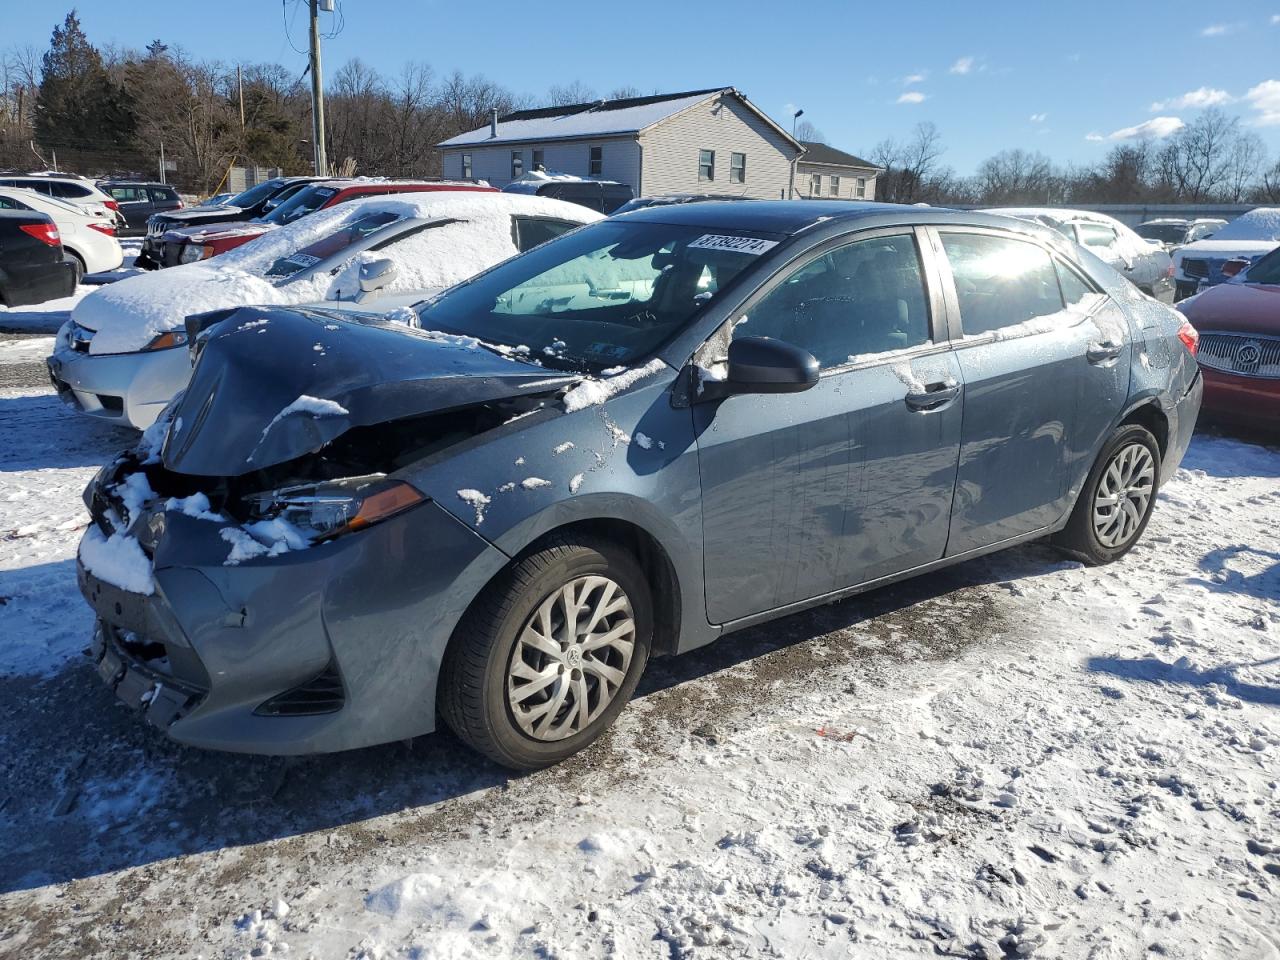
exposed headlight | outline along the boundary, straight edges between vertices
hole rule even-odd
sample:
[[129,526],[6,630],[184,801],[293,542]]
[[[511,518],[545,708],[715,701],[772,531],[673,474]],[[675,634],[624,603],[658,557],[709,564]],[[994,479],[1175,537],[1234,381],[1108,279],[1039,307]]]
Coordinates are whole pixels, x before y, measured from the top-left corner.
[[423,502],[427,498],[407,483],[387,479],[383,474],[292,486],[243,498],[254,520],[284,520],[313,542],[329,539],[370,526]]
[[188,336],[184,329],[159,334],[142,349],[148,351],[161,350],[184,346],[188,343]]
[[213,254],[213,249],[210,245],[187,244],[183,249],[180,255],[180,263],[184,264],[199,261],[210,258]]

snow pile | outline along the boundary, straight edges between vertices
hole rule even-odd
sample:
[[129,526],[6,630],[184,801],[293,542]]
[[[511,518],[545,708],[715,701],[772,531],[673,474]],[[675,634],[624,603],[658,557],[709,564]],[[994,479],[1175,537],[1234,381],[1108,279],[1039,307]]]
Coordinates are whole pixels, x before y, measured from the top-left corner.
[[87,570],[99,579],[129,592],[146,595],[154,593],[152,564],[135,538],[126,534],[114,533],[108,538],[97,526],[90,526],[82,538],[79,549],[79,558]]
[[[161,333],[182,328],[186,315],[244,305],[292,305],[355,297],[360,263],[388,258],[396,262],[396,275],[383,291],[384,295],[449,287],[516,253],[509,219],[515,215],[546,216],[585,224],[602,216],[580,205],[546,198],[495,193],[443,192],[402,194],[352,201],[309,215],[209,260],[142,274],[100,288],[76,304],[72,317],[86,328],[97,331],[89,347],[93,355],[137,351]],[[467,222],[429,228],[380,250],[356,255],[336,275],[324,274],[289,281],[264,275],[276,261],[344,228],[356,219],[378,212],[428,220],[457,219]],[[376,311],[377,297],[368,306]]]
[[293,550],[303,550],[311,547],[311,542],[297,527],[282,519],[264,520],[238,527],[225,527],[220,532],[221,538],[232,545],[224,566],[234,566],[244,561],[264,556],[274,557]]
[[212,511],[207,495],[203,493],[197,493],[185,498],[170,498],[166,500],[165,510],[177,512],[193,518],[218,522],[222,522],[227,519],[221,514]]
[[568,391],[563,398],[563,404],[566,412],[573,412],[590,406],[602,404],[646,377],[658,374],[667,368],[662,360],[655,358],[643,366],[630,369],[604,380],[590,378]]

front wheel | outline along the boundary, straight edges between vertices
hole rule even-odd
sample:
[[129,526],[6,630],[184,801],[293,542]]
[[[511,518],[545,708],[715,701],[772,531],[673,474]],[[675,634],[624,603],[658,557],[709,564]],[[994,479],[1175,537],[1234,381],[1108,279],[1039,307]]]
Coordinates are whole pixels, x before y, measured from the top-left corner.
[[483,592],[460,623],[443,659],[437,699],[444,719],[460,738],[498,763],[517,769],[535,769],[554,764],[586,747],[612,724],[634,691],[649,655],[653,622],[650,590],[640,567],[628,552],[606,541],[584,536],[555,541],[514,563]]
[[1117,560],[1131,549],[1143,532],[1150,518],[1157,493],[1160,451],[1153,435],[1144,426],[1129,424],[1119,428],[1103,448],[1088,477],[1066,526],[1054,539],[1055,545],[1088,564],[1099,565]]

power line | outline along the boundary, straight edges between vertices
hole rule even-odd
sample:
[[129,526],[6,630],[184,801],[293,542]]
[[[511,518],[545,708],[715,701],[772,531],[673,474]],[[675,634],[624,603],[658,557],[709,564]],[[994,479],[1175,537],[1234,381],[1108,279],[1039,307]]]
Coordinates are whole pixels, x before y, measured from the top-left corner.
[[[291,36],[291,25],[288,15],[288,7],[291,0],[282,0],[282,19],[286,40],[295,53],[302,56],[309,56],[308,51],[300,49],[293,43]],[[300,0],[293,0],[293,10],[294,18],[296,19],[298,7]]]

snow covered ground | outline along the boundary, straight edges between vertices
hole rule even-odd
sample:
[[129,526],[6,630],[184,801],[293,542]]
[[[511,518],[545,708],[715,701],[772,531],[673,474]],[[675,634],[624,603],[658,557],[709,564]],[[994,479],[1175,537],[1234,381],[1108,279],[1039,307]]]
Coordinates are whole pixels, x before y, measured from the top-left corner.
[[[164,740],[106,692],[83,655],[91,619],[75,588],[72,556],[86,516],[78,496],[95,469],[132,435],[69,414],[39,380],[0,390],[0,944],[0,955],[19,957],[812,957],[1277,957],[1280,944],[1280,450],[1199,435],[1136,551],[1118,565],[1090,570],[1033,545],[735,635],[683,658],[656,661],[615,731],[585,755],[554,769],[517,778],[474,757],[446,734],[353,753],[288,761],[188,751]],[[26,366],[26,348],[0,346],[0,369]]]

